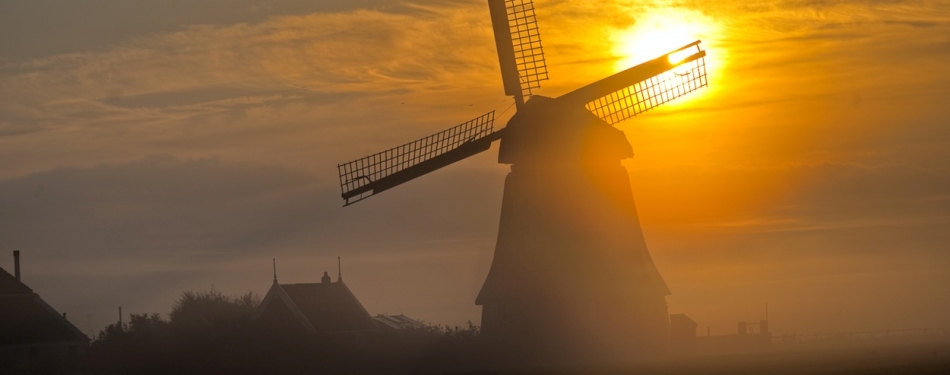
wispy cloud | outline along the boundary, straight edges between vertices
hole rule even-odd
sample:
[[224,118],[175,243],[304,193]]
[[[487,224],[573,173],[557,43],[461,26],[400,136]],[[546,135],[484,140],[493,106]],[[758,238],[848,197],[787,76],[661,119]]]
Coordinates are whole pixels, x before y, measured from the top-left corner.
[[[483,104],[502,98],[500,93],[492,94],[497,74],[489,27],[481,8],[448,4],[424,6],[407,5],[405,13],[364,10],[277,17],[253,24],[189,26],[180,31],[136,37],[107,51],[75,53],[4,63],[0,80],[0,132],[23,149],[5,149],[7,155],[37,148],[57,147],[88,156],[53,163],[71,163],[87,157],[92,163],[109,160],[97,154],[103,144],[115,144],[117,135],[140,152],[119,152],[129,159],[156,152],[181,152],[164,146],[169,137],[177,134],[182,142],[191,142],[197,133],[202,137],[217,137],[239,143],[235,136],[253,136],[269,132],[267,124],[300,124],[291,127],[297,138],[324,139],[340,123],[356,124],[354,128],[372,134],[381,128],[445,127],[492,108]],[[202,155],[238,155],[211,143],[187,150]],[[298,156],[314,157],[313,146],[296,149]],[[8,173],[22,173],[30,167],[9,165]],[[461,110],[461,115],[446,116],[441,108]],[[270,140],[268,147],[287,147],[280,141]],[[403,117],[394,119],[391,112],[402,109]],[[54,134],[23,137],[41,131]],[[468,107],[477,100],[481,104],[477,110]],[[420,130],[408,137],[417,137],[429,130]]]

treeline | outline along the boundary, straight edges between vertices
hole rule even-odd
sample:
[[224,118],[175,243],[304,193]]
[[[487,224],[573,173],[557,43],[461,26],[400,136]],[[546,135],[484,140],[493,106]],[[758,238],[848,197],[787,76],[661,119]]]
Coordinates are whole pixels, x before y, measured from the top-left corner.
[[253,323],[254,311],[260,303],[260,297],[252,293],[236,296],[225,295],[215,290],[183,293],[176,302],[167,318],[159,314],[132,314],[127,322],[112,324],[103,329],[91,344],[88,355],[89,370],[98,373],[144,374],[188,373],[217,374],[426,373],[487,371],[486,358],[498,358],[498,347],[480,342],[478,326],[471,324],[453,327],[430,325],[422,329],[396,330],[382,330],[359,335],[345,334],[310,335],[298,332],[276,332]]

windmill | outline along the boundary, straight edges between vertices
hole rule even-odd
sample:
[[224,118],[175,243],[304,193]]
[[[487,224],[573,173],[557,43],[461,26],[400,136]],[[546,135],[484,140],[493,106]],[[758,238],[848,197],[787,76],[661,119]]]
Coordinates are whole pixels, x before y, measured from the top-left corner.
[[578,348],[601,353],[607,349],[653,351],[668,341],[669,323],[665,298],[670,293],[646,249],[627,174],[619,161],[634,156],[624,133],[612,126],[707,85],[704,53],[698,41],[555,98],[533,95],[548,75],[532,0],[488,0],[505,93],[515,99],[516,111],[505,128],[494,130],[494,111],[421,139],[338,166],[344,205],[354,203],[489,149],[493,142],[500,141],[498,162],[512,165],[506,180],[496,248],[491,270],[475,303],[483,307],[482,334],[530,346],[576,353]]

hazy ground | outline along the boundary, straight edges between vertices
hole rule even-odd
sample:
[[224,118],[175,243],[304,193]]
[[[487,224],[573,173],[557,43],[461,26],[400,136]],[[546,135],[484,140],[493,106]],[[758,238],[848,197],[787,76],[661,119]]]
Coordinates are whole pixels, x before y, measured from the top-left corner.
[[812,349],[797,351],[785,351],[709,356],[676,357],[631,365],[606,367],[569,367],[528,370],[511,370],[487,373],[516,374],[548,373],[553,374],[775,374],[950,374],[950,342],[889,346]]

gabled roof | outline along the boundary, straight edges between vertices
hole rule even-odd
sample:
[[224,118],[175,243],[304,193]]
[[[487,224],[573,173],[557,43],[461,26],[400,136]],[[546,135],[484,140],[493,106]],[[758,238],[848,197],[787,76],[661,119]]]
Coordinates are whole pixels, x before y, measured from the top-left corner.
[[88,338],[79,330],[44,301],[31,289],[1,268],[0,269],[0,346],[37,344],[41,343],[88,342]]
[[13,276],[1,268],[0,269],[0,295],[21,294],[33,294],[32,290]]
[[371,317],[358,300],[341,280],[330,282],[294,284],[277,284],[276,279],[258,309],[257,319],[266,319],[269,312],[289,310],[290,314],[304,330],[311,333],[318,332],[347,332],[376,330],[377,328]]

